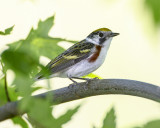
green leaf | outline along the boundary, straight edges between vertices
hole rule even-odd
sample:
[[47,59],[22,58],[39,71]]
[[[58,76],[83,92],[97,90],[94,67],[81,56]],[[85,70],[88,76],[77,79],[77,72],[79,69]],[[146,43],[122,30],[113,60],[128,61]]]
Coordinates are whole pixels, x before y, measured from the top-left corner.
[[[7,99],[5,91],[5,83],[4,85],[5,81],[4,77],[0,79],[0,106],[4,105],[5,104],[8,102]],[[15,92],[15,87],[12,87],[8,86],[8,90],[9,96],[10,97],[12,101],[16,101],[18,98],[18,96]]]
[[[17,83],[22,84],[23,81],[19,80],[18,76],[27,75],[28,73],[28,76],[24,76],[25,79],[29,79],[29,75],[31,75],[33,78],[38,73],[38,69],[39,65],[42,69],[43,67],[43,66],[38,64],[39,62],[40,57],[43,56],[47,57],[51,59],[55,58],[58,55],[64,51],[64,49],[57,44],[61,41],[67,41],[67,40],[59,38],[56,38],[48,37],[48,33],[51,28],[53,24],[54,18],[54,16],[53,16],[43,21],[39,21],[37,29],[31,29],[31,30],[28,36],[25,40],[20,40],[15,42],[8,45],[9,47],[9,49],[5,50],[2,54],[2,58],[5,64],[6,71],[7,69],[11,69],[15,72],[16,76],[14,81],[13,84],[17,85]],[[21,75],[17,75],[17,72],[21,72]],[[31,73],[32,71],[32,75]]]
[[33,56],[32,54],[32,56],[28,54],[24,53],[26,52],[19,51],[8,50],[4,51],[2,55],[2,59],[5,65],[6,71],[7,69],[11,69],[16,72],[17,72],[17,71],[22,73],[24,74],[28,74],[31,70],[32,72],[33,67],[38,64],[38,60],[36,63],[36,59]]
[[0,81],[0,106],[4,105],[7,101],[6,94],[5,93],[4,82],[5,82],[4,78],[1,78]]
[[48,34],[54,23],[53,24],[54,18],[54,16],[52,16],[50,17],[44,21],[42,21],[40,20],[38,24],[38,28],[36,30],[36,34],[41,37],[48,37]]
[[38,90],[44,88],[42,87],[38,86],[40,87],[32,87],[32,92],[34,92]]
[[18,124],[19,125],[23,128],[29,128],[27,123],[26,122],[22,117],[18,116],[19,117],[15,117],[10,120],[12,120],[14,124]]
[[79,111],[80,105],[79,105],[73,109],[67,110],[67,112],[59,117],[60,118],[56,119],[56,124],[60,127],[62,127],[62,125],[70,121],[75,113],[77,113],[78,109]]
[[[26,96],[30,94],[31,92],[31,88],[26,86],[30,86],[32,84],[31,79],[32,77],[33,79],[38,72],[38,67],[44,68],[43,66],[39,64],[39,62],[40,56],[44,56],[49,58],[51,59],[55,58],[58,54],[62,53],[64,50],[62,47],[58,46],[58,42],[63,41],[67,41],[67,40],[59,38],[53,38],[48,36],[48,33],[53,25],[54,17],[55,16],[53,16],[43,21],[39,21],[37,29],[32,28],[28,36],[25,40],[20,40],[13,43],[9,44],[9,48],[2,53],[2,59],[4,63],[5,67],[5,70],[12,69],[16,75],[13,84],[17,86],[18,86],[19,90],[21,96]],[[22,94],[25,93],[25,95]]]
[[25,53],[31,55],[29,56],[34,56],[38,61],[40,57],[40,56],[44,56],[49,58],[52,59],[56,57],[58,55],[64,51],[64,49],[62,47],[58,46],[58,43],[61,41],[67,41],[75,43],[75,41],[68,40],[60,38],[56,38],[50,37],[49,38],[48,33],[53,25],[54,20],[54,16],[50,17],[44,21],[39,21],[37,29],[34,29],[32,28],[28,36],[25,40],[20,40],[15,42],[8,45],[9,47],[8,51],[12,49],[13,51],[17,50]]
[[[29,118],[28,119],[30,123],[31,123],[33,127],[38,128],[62,128],[62,125],[70,121],[73,116],[78,110],[80,107],[80,105],[79,105],[73,109],[68,110],[65,114],[62,115],[57,119],[56,120],[52,114],[52,108],[50,107],[50,103],[48,99],[29,99],[31,100],[26,100],[25,102],[27,101],[27,106],[25,105],[26,108],[25,109],[29,112],[28,115]],[[24,102],[20,103],[23,105],[24,105]]]
[[153,16],[154,21],[157,28],[160,24],[160,10],[159,6],[160,4],[160,0],[145,0],[145,3],[147,7],[148,7],[151,12]]
[[113,107],[111,109],[107,114],[103,122],[103,124],[102,128],[116,128],[116,124],[115,119],[116,121],[115,111]]
[[15,74],[15,78],[13,84],[14,85],[16,85],[16,89],[18,90],[18,95],[22,96],[24,96],[22,97],[31,95],[32,91],[31,85],[32,85],[34,81],[33,80],[30,76],[32,76],[32,72],[37,72],[34,70],[37,70],[37,65],[39,65],[38,61],[33,55],[29,54],[26,53],[20,50],[17,50],[15,51],[11,49],[8,50],[4,51],[2,55],[2,59],[5,66],[5,71],[9,69],[13,70],[13,71]]
[[[31,29],[26,39],[17,41],[8,45],[10,47],[2,53],[2,60],[4,64],[5,70],[11,69],[15,74],[15,78],[13,84],[14,86],[12,94],[14,95],[15,93],[15,89],[16,87],[17,95],[13,99],[17,99],[19,95],[24,97],[20,105],[21,110],[22,109],[26,109],[29,113],[28,113],[30,121],[33,125],[36,125],[47,128],[60,128],[62,124],[68,122],[76,111],[78,111],[78,107],[72,110],[67,111],[66,115],[62,115],[57,121],[52,115],[52,107],[51,109],[49,100],[43,99],[30,99],[29,95],[30,96],[32,92],[41,88],[31,88],[31,84],[32,85],[34,81],[32,79],[38,70],[38,65],[42,68],[44,67],[38,63],[41,56],[43,56],[47,57],[51,59],[55,58],[58,54],[62,53],[65,50],[57,44],[61,41],[67,41],[75,43],[74,42],[76,41],[66,40],[67,39],[49,37],[48,34],[50,30],[54,23],[54,16],[53,16],[43,21],[39,21],[37,29]],[[3,101],[5,98],[5,93],[2,92],[4,85],[3,80],[4,79],[0,80],[0,102],[1,104],[1,99],[2,97],[2,104],[6,103],[6,101]],[[24,123],[23,120],[19,119],[14,119],[15,123],[17,123],[25,125],[25,121]],[[1,82],[2,84],[3,86],[1,86]],[[8,34],[8,29],[7,32]],[[18,92],[17,90],[18,87]]]
[[141,127],[133,127],[136,128],[159,128],[160,126],[160,119],[158,119],[156,120],[150,121],[145,124]]
[[[43,128],[43,127],[46,128],[58,128],[56,123],[55,120],[55,119],[52,115],[52,108],[50,106],[50,102],[46,99],[34,99],[32,98],[27,104],[27,111],[29,111],[29,113],[28,113],[30,124],[31,122],[33,126],[39,126]],[[22,104],[23,106],[23,101]]]
[[160,127],[160,120],[153,120],[155,121],[151,121],[144,125],[143,128],[156,128]]
[[28,39],[30,40],[31,39],[38,37],[49,38],[48,34],[54,23],[54,16],[52,16],[48,18],[44,21],[42,21],[40,20],[38,24],[37,29],[34,29],[32,28],[27,38]]
[[[7,103],[8,102],[7,99],[5,91],[5,89],[4,85],[5,87],[4,83],[5,81],[3,77],[1,80],[0,78],[0,106],[1,106]],[[24,119],[19,116],[20,117],[15,117],[10,120],[12,120],[14,124],[18,124],[24,128],[28,128],[28,125]],[[18,95],[15,91],[15,87],[11,86],[13,87],[8,86],[8,91],[9,97],[10,97],[12,101],[14,101],[18,100]]]
[[[5,87],[4,82],[5,82],[4,77],[1,79],[0,80],[0,106],[1,106],[7,103],[8,102],[7,99],[5,91],[5,89],[4,85]],[[28,125],[24,119],[19,116],[20,117],[15,117],[10,120],[12,120],[14,124],[18,124],[24,128],[28,128]],[[10,97],[12,101],[16,101],[18,99],[18,95],[15,91],[15,87],[11,86],[13,87],[8,86],[8,91],[9,97]]]
[[97,127],[93,125],[92,128],[96,128]]
[[13,29],[14,28],[14,24],[12,27],[5,29],[5,31],[4,32],[0,31],[0,35],[9,35]]
[[32,39],[32,41],[27,44],[29,46],[24,46],[28,48],[26,49],[33,55],[37,56],[39,60],[40,56],[44,56],[49,58],[52,59],[56,57],[56,56],[64,51],[64,49],[57,45],[58,43],[59,42],[63,40],[59,38],[46,38],[38,37],[34,39]]

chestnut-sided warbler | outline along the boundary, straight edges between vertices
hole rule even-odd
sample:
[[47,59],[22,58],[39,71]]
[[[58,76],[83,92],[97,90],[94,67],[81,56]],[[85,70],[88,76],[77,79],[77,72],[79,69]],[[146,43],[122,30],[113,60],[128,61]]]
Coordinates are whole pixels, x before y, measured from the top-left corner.
[[[49,62],[46,67],[49,73],[49,77],[57,77],[68,78],[74,82],[75,83],[77,82],[72,79],[84,79],[82,78],[78,78],[80,77],[88,74],[94,71],[102,65],[104,61],[112,39],[115,36],[119,35],[119,33],[113,33],[110,29],[106,28],[101,28],[94,31],[90,34],[83,40],[77,43],[76,43],[65,51],[59,55],[54,59]],[[36,80],[47,78],[45,73],[41,71],[36,77]]]

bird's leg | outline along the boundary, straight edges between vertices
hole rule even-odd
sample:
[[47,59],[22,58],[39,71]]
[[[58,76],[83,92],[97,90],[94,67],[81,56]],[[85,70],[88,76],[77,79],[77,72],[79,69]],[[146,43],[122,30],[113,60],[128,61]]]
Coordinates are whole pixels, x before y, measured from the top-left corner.
[[76,86],[78,83],[76,81],[69,77],[69,78]]
[[86,85],[88,85],[88,83],[93,79],[86,78],[74,77],[71,78],[76,79],[85,80],[86,81]]
[[89,81],[90,82],[93,80],[100,79],[97,77],[90,79],[91,78],[86,78],[74,77],[67,77],[74,83],[70,85],[69,84],[69,88],[73,88],[74,86],[75,85],[79,85],[77,84],[79,83],[74,80],[72,79],[78,79],[87,81],[86,82],[85,86],[86,84],[88,87],[84,86],[84,90],[87,90],[88,89],[89,85]]
[[86,80],[86,84],[89,85],[87,84],[93,80],[100,79],[98,77],[92,78],[94,79],[86,78],[74,77],[70,77],[73,78],[73,79],[71,80],[73,81],[74,78],[75,79]]
[[[89,81],[91,79],[85,78],[73,77],[67,77],[74,83],[70,85],[69,84],[69,89],[71,87],[72,89],[74,85],[78,85],[79,83],[72,79],[77,79]],[[88,85],[88,82],[87,83]],[[86,89],[85,88],[85,90],[86,90]]]
[[89,83],[93,80],[98,79],[98,77],[92,78],[93,79],[88,78],[84,78],[76,77],[70,77],[73,78],[69,80],[72,80],[75,84],[76,82],[76,86],[78,83],[72,79],[76,79],[85,80],[86,82],[84,86],[83,85],[84,90],[88,90],[90,88],[90,84]]
[[68,77],[73,83],[69,85],[68,89],[69,88],[72,88],[77,85],[78,85],[78,81],[77,83],[76,81],[71,78],[73,77]]
[[85,78],[75,77],[70,77],[74,79],[87,80],[91,80],[89,78]]
[[88,90],[89,88],[88,84],[89,85],[88,83],[92,80],[88,78],[73,77],[72,78],[72,79],[76,79],[85,80],[86,82],[87,83],[83,86],[84,90]]

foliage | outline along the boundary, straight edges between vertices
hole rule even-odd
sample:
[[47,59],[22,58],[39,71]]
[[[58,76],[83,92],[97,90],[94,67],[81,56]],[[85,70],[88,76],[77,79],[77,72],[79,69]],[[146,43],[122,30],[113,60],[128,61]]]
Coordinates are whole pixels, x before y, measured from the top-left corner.
[[106,114],[105,119],[104,119],[102,128],[116,128],[116,124],[115,119],[116,121],[115,111],[113,107],[112,107],[110,111]]
[[136,128],[159,128],[160,126],[160,120],[152,120],[154,121],[150,121],[145,124],[141,127],[133,127]]
[[[78,110],[80,106],[80,105],[76,107],[73,109],[68,110],[65,114],[61,115],[60,117],[56,119],[52,114],[52,108],[50,106],[50,102],[48,100],[36,99],[32,99],[28,105],[27,109],[30,109],[27,111],[29,111],[28,115],[29,119],[29,121],[32,125],[33,127],[48,128],[61,128],[63,124],[64,124],[70,121],[72,117]],[[37,107],[38,106],[40,107]]]
[[[7,100],[5,92],[5,83],[4,85],[5,82],[4,77],[0,79],[0,106],[1,106],[7,103]],[[15,94],[15,87],[11,87],[7,89],[9,90],[8,91],[10,95],[11,100],[13,101],[17,100],[18,96],[16,92]]]
[[[104,121],[103,119],[103,124],[101,128],[116,128],[116,119],[114,107],[113,106],[105,116]],[[94,125],[92,128],[96,128]]]
[[[114,107],[112,107],[107,113],[105,116],[104,121],[103,119],[103,124],[101,128],[116,128],[116,117]],[[148,122],[142,126],[140,127],[132,127],[135,128],[159,128],[160,126],[160,121],[158,118],[157,120],[153,120]],[[96,128],[94,125],[92,128]]]
[[160,3],[160,0],[145,0],[145,3],[150,10],[153,16],[154,22],[156,27],[160,26],[160,11],[159,7]]
[[[7,103],[7,98],[5,92],[5,86],[4,88],[5,84],[4,86],[5,81],[4,83],[4,77],[0,79],[0,106],[1,106]],[[24,128],[28,128],[28,126],[24,119],[23,118],[19,116],[19,117],[12,118],[12,120],[15,124],[19,124]],[[16,101],[18,99],[18,95],[15,90],[15,87],[9,87],[8,89],[9,95],[12,101]]]
[[78,106],[73,109],[69,110],[64,114],[62,115],[57,119],[57,123],[58,127],[59,127],[71,120],[71,118],[73,115],[73,114],[77,112],[80,107],[80,105]]
[[[50,106],[50,98],[44,99],[46,100],[34,99],[29,96],[35,91],[39,89],[41,89],[41,87],[34,87],[32,86],[34,82],[33,78],[38,71],[38,68],[44,68],[40,63],[39,65],[40,56],[44,56],[49,58],[52,59],[65,50],[61,47],[56,44],[61,41],[69,41],[74,43],[76,41],[65,40],[67,39],[49,37],[48,34],[50,30],[54,23],[54,16],[50,17],[44,21],[39,21],[38,26],[36,29],[32,28],[28,35],[26,39],[17,41],[10,44],[8,44],[8,49],[3,52],[1,56],[2,62],[4,65],[3,73],[6,74],[8,69],[10,69],[14,72],[15,76],[14,82],[8,87],[9,95],[12,101],[15,101],[19,99],[17,98],[21,96],[24,98],[23,99],[19,107],[23,109],[29,110],[28,111],[29,122],[35,126],[32,127],[39,127],[39,125],[43,127],[51,128],[52,127],[60,128],[64,124],[71,120],[72,116],[77,112],[80,106],[79,106],[74,109],[69,110],[63,115],[57,119],[55,119],[52,115],[52,109]],[[5,91],[5,87],[4,76],[0,81],[0,106],[5,104],[7,101]],[[23,118],[19,116],[19,117],[12,118],[13,123],[21,125],[24,128],[28,128],[28,126],[27,122]],[[10,33],[12,31],[13,27],[10,28],[5,30],[5,32],[1,33],[1,34],[5,35]]]
[[0,35],[9,35],[13,29],[14,27],[13,25],[12,27],[5,29],[4,33],[3,31],[0,31]]
[[28,124],[27,123],[22,117],[19,116],[17,117],[12,118],[12,120],[14,124],[18,124],[22,126],[22,128],[29,128]]

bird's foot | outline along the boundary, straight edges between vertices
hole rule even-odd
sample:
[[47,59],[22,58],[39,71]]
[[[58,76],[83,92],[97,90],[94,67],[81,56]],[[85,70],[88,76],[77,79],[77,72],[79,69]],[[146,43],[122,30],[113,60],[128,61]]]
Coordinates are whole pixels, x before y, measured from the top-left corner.
[[86,82],[86,85],[89,85],[90,82],[96,80],[100,79],[97,77],[93,78],[85,78]]
[[74,80],[72,79],[78,79],[87,81],[86,82],[84,86],[83,85],[84,90],[88,90],[90,87],[90,83],[91,81],[99,79],[98,77],[92,78],[84,78],[74,77],[70,77],[72,78],[68,78],[74,83],[70,85],[69,84],[69,88],[73,88],[75,86],[80,84],[78,83]]
[[78,85],[79,85],[79,83],[75,81],[67,87],[70,89],[72,89]]

